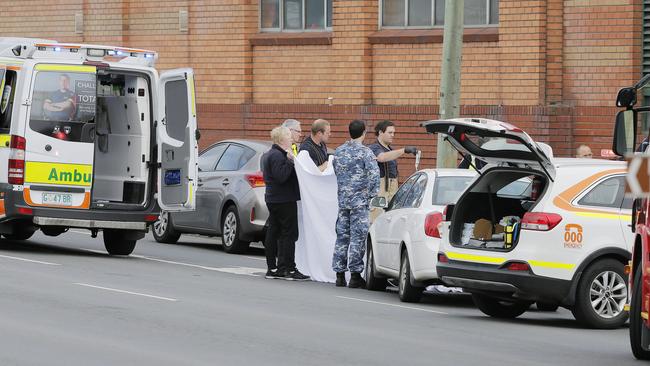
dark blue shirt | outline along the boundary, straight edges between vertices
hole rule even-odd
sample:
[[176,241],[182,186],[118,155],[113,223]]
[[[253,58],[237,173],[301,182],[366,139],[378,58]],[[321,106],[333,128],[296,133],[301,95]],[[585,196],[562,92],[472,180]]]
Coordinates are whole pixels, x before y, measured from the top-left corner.
[[[397,163],[396,159],[391,161],[380,163],[382,162],[378,162],[380,173],[380,177],[383,178],[386,176],[386,170],[388,170],[388,178],[398,178],[398,172]],[[372,151],[377,158],[381,153],[392,151],[392,148],[388,147],[384,147],[381,143],[377,142],[368,146]]]
[[304,140],[300,146],[299,151],[306,150],[309,154],[311,158],[314,162],[316,166],[320,166],[328,161],[328,154],[326,145],[323,141],[319,146],[312,140],[311,135]]

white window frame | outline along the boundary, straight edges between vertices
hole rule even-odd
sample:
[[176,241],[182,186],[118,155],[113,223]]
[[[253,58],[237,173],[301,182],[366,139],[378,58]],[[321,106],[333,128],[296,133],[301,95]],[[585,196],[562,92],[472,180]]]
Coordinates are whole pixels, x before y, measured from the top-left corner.
[[[426,29],[443,28],[445,25],[435,25],[435,19],[436,1],[446,1],[444,0],[432,0],[431,19],[431,25],[427,26],[409,26],[409,2],[412,0],[404,0],[405,13],[403,26],[383,26],[383,4],[384,0],[379,0],[379,9],[378,13],[379,18],[378,27],[380,29]],[[470,25],[464,25],[464,28],[474,28],[497,27],[500,23],[490,24],[491,6],[491,0],[484,0],[486,3],[486,24]]]
[[[302,29],[284,29],[284,0],[279,0],[278,3],[279,28],[262,28],[262,0],[259,0],[258,4],[259,4],[258,28],[261,32],[278,33],[284,32],[285,33],[321,32],[332,31],[332,27],[326,24],[331,23],[331,19],[328,19],[328,6],[329,0],[324,0],[324,21],[325,27],[318,29],[305,29],[305,22],[306,18],[305,9],[305,0],[301,0],[302,4],[301,11],[302,9]],[[331,0],[333,5],[334,0]],[[333,17],[333,10],[332,15]]]

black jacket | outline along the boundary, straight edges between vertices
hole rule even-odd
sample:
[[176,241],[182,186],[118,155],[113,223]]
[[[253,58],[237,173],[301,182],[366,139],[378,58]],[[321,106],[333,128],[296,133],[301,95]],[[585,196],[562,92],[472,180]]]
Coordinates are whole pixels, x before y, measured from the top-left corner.
[[294,167],[294,163],[287,158],[287,152],[275,143],[271,149],[262,156],[261,165],[266,188],[265,195],[265,201],[268,203],[282,203],[295,202],[300,200],[299,186]]

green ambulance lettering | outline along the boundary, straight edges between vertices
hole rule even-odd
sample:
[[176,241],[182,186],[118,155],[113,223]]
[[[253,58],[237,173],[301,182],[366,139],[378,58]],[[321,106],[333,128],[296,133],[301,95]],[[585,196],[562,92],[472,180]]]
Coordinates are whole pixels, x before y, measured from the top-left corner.
[[60,182],[74,182],[76,183],[81,182],[90,183],[92,178],[92,174],[82,173],[78,172],[76,169],[72,172],[57,172],[56,168],[52,168],[48,178],[49,181]]

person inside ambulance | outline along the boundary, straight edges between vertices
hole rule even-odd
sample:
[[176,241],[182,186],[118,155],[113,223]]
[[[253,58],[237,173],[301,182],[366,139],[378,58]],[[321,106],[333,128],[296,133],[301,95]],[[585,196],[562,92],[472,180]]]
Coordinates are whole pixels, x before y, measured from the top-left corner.
[[51,93],[48,98],[45,99],[43,106],[45,117],[50,120],[68,121],[72,119],[76,112],[75,97],[74,92],[70,90],[70,77],[64,73],[59,76],[59,88]]

